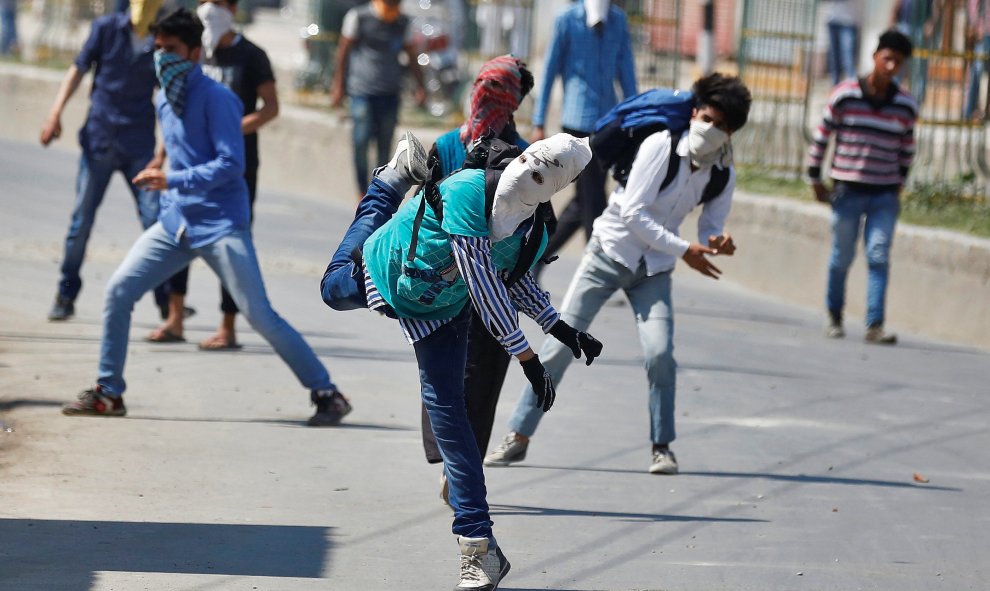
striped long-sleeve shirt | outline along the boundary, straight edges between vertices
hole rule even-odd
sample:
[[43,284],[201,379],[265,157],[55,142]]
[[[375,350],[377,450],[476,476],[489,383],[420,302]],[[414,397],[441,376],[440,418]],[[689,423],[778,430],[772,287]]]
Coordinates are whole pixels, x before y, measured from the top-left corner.
[[821,172],[829,138],[835,134],[835,151],[832,158],[830,176],[834,180],[888,188],[903,185],[915,153],[914,130],[917,114],[917,106],[914,98],[893,83],[887,96],[879,99],[865,93],[865,79],[844,81],[835,87],[825,108],[823,120],[815,131],[808,155],[808,175],[813,182],[821,179]]
[[[510,355],[517,355],[530,347],[518,323],[517,310],[522,312],[539,324],[546,334],[560,317],[549,301],[549,294],[541,289],[530,273],[526,273],[521,279],[507,288],[491,260],[491,245],[488,238],[451,235],[450,241],[456,264],[467,285],[471,303],[491,333]],[[412,344],[426,337],[451,320],[423,320],[407,318],[398,318],[407,342]],[[365,284],[369,309],[381,311],[389,307],[365,269]]]

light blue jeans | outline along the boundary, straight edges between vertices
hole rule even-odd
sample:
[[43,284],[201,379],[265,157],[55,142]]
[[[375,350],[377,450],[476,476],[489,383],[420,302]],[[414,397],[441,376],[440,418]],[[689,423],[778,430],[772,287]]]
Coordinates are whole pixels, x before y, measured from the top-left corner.
[[896,223],[900,208],[899,198],[895,191],[869,192],[854,189],[843,183],[837,183],[833,198],[832,230],[833,234],[832,249],[829,263],[826,302],[827,309],[833,317],[841,318],[845,302],[845,292],[847,273],[856,253],[856,244],[862,226],[868,269],[866,326],[882,325],[884,321],[885,301],[889,272],[889,255],[894,236]]
[[185,238],[177,240],[166,232],[160,223],[156,223],[140,236],[108,283],[103,316],[103,330],[97,383],[110,395],[122,395],[126,387],[123,377],[133,305],[143,293],[164,281],[198,257],[202,257],[218,276],[251,326],[263,336],[287,364],[303,386],[309,389],[336,389],[326,369],[299,333],[273,310],[268,300],[249,229],[237,231],[205,246],[192,249]]
[[[671,272],[647,276],[645,263],[641,262],[637,270],[633,272],[607,256],[596,239],[591,239],[561,305],[561,318],[577,330],[585,332],[603,305],[616,290],[622,289],[628,297],[637,326],[648,380],[651,440],[655,444],[667,444],[675,439],[674,407],[676,388],[676,364],[673,354],[673,313],[671,299]],[[544,413],[536,404],[536,396],[531,386],[526,386],[520,396],[509,426],[514,432],[527,436],[533,436]],[[572,352],[567,346],[552,338],[546,338],[539,354],[540,360],[551,375],[555,385],[559,385],[567,368],[574,359]]]
[[855,78],[857,74],[857,61],[859,38],[859,29],[854,25],[831,22],[827,24],[829,38],[828,63],[830,67],[833,85],[850,78]]

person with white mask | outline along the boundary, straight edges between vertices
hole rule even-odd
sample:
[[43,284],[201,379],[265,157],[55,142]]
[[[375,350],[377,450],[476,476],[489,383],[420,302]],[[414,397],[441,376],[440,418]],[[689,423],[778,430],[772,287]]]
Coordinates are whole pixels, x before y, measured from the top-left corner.
[[[240,99],[244,107],[241,123],[245,147],[245,165],[244,178],[247,184],[251,217],[253,223],[253,207],[257,193],[259,160],[258,130],[278,115],[279,105],[274,74],[267,53],[234,29],[234,20],[237,10],[237,0],[201,0],[196,13],[204,27],[202,69],[204,74],[232,90]],[[187,292],[189,270],[187,266],[169,280],[169,311],[164,323],[153,331],[147,339],[152,342],[175,342],[184,340],[185,297]],[[236,336],[236,321],[238,309],[229,292],[221,284],[220,291],[222,320],[215,333],[199,343],[199,349],[205,351],[227,351],[240,349]],[[160,161],[164,162],[164,155],[160,152]]]
[[[629,28],[625,12],[609,0],[579,0],[563,9],[556,17],[552,37],[546,51],[542,81],[536,92],[532,118],[533,131],[530,140],[536,141],[546,136],[546,119],[553,87],[557,78],[561,78],[563,103],[560,109],[560,125],[563,132],[578,137],[587,137],[594,131],[596,122],[618,103],[616,82],[621,89],[623,98],[627,99],[637,94],[636,76]],[[551,256],[564,246],[578,230],[583,230],[585,239],[590,239],[594,221],[603,211],[607,202],[605,172],[595,156],[576,182],[574,196],[559,216],[557,229],[547,248],[547,256]],[[542,269],[542,265],[537,267],[538,274]]]
[[[724,227],[730,208],[735,183],[730,136],[747,122],[751,99],[750,93],[739,79],[716,73],[697,80],[692,89],[695,100],[689,130],[679,137],[664,129],[645,138],[635,158],[625,188],[617,186],[604,213],[595,222],[593,235],[562,302],[561,319],[578,331],[586,331],[603,305],[615,291],[622,289],[629,300],[640,337],[649,386],[652,456],[649,473],[676,474],[679,466],[669,444],[675,439],[674,408],[676,385],[676,365],[673,355],[673,314],[671,294],[671,275],[678,257],[702,275],[718,279],[721,272],[707,257],[718,255],[732,256],[736,246]],[[510,422],[511,430],[500,445],[485,457],[485,466],[507,466],[523,460],[543,414],[532,402],[532,390],[526,387],[521,394]],[[572,359],[570,349],[548,338],[538,353],[554,384],[559,384]],[[692,242],[679,236],[679,227],[689,212],[700,205],[704,207],[698,221],[699,242]],[[724,179],[724,185],[715,185],[716,174]],[[667,175],[670,167],[674,166],[673,176]],[[715,167],[727,170],[727,176]]]
[[[510,568],[493,534],[481,458],[463,400],[469,317],[477,313],[508,354],[517,358],[534,394],[534,403],[543,413],[550,409],[555,397],[552,381],[519,326],[517,309],[533,319],[548,333],[562,340],[575,357],[584,355],[589,365],[601,352],[603,345],[585,332],[575,330],[563,322],[528,270],[535,258],[525,258],[526,252],[538,258],[546,243],[545,219],[537,214],[555,193],[571,182],[592,158],[588,142],[562,133],[535,143],[520,153],[504,143],[506,158],[497,159],[505,167],[495,181],[495,167],[477,168],[479,150],[476,145],[463,169],[441,180],[433,180],[422,144],[411,134],[406,132],[389,164],[379,168],[321,282],[322,299],[334,310],[369,309],[397,319],[418,360],[422,398],[443,459],[449,487],[449,502],[454,514],[452,532],[458,536],[461,564],[458,591],[494,590]],[[425,183],[423,189],[400,208],[403,197],[413,183]],[[490,215],[486,215],[488,197],[493,199]],[[490,144],[480,144],[491,154]]]
[[[87,72],[94,71],[87,118],[77,137],[82,148],[76,185],[76,198],[66,238],[55,302],[47,318],[52,321],[66,321],[75,314],[75,301],[82,288],[81,271],[88,241],[100,205],[113,175],[118,172],[124,175],[136,205],[139,219],[145,229],[157,220],[160,194],[129,181],[153,159],[155,150],[155,114],[152,96],[157,83],[153,61],[153,39],[148,30],[161,5],[161,0],[132,0],[127,11],[114,13],[95,19],[85,44],[68,70],[40,134],[40,143],[45,147],[60,137],[62,132],[61,118],[63,111]],[[155,299],[163,318],[167,310],[167,298],[164,285],[155,289]]]

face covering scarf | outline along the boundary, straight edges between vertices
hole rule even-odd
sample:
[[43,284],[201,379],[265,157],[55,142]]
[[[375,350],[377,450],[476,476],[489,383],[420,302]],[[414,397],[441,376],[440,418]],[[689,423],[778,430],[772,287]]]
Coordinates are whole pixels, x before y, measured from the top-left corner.
[[490,60],[483,65],[472,87],[471,94],[471,110],[467,121],[461,129],[460,136],[462,143],[468,145],[491,129],[496,137],[500,135],[521,102],[521,84],[520,61],[510,55],[505,55]]
[[584,0],[584,5],[586,13],[586,26],[592,27],[599,23],[604,23],[607,21],[609,9],[611,4],[611,0]]
[[197,15],[204,25],[204,31],[202,35],[203,45],[207,59],[211,58],[219,44],[222,37],[233,29],[233,13],[229,10],[211,2],[200,4],[196,11]]
[[167,101],[176,115],[181,118],[183,114],[186,91],[186,82],[188,73],[194,66],[193,62],[172,53],[168,53],[162,50],[157,50],[154,55],[156,74]]
[[131,0],[129,7],[130,9],[130,19],[134,33],[136,34],[138,38],[143,38],[148,35],[150,26],[154,21],[158,11],[162,4],[162,0]]
[[532,216],[540,204],[550,200],[553,195],[568,185],[587,165],[592,155],[588,138],[579,139],[567,134],[560,133],[528,146],[524,153],[508,164],[502,173],[496,188],[491,217],[489,221],[489,238],[494,243],[511,236],[520,224]]
[[731,144],[727,133],[715,127],[713,122],[691,121],[688,138],[689,152],[692,164],[700,168],[717,164],[723,168],[730,166],[733,161]]

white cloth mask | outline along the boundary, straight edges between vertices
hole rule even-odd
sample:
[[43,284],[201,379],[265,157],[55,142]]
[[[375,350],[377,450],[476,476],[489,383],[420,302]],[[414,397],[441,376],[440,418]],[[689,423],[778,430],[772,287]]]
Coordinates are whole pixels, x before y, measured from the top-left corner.
[[732,164],[732,152],[728,134],[715,126],[713,122],[691,120],[688,138],[689,155],[693,164],[698,167],[703,167],[718,164],[724,168]]
[[199,5],[196,11],[197,15],[204,25],[204,30],[202,36],[202,42],[207,59],[211,58],[221,39],[225,34],[232,30],[234,16],[231,11],[211,2],[207,2]]
[[607,21],[611,0],[584,0],[584,5],[586,13],[586,23],[588,27],[592,27],[599,22],[604,23]]
[[567,134],[559,133],[529,146],[522,154],[507,165],[496,186],[492,212],[489,222],[490,240],[494,243],[511,236],[520,224],[532,216],[540,204],[549,201],[552,196],[573,181],[589,162],[592,155],[587,137],[579,139]]

